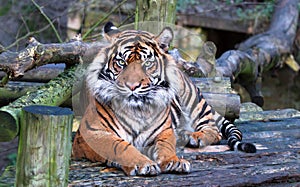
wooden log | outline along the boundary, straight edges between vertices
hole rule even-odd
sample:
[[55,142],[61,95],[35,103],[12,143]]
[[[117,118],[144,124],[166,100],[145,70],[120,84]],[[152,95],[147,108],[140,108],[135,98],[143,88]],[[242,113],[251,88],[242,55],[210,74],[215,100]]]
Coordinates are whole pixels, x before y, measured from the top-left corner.
[[[66,64],[49,64],[47,65],[41,66],[30,70],[24,73],[24,76],[16,78],[12,78],[11,80],[13,81],[17,81],[36,82],[41,82],[45,83],[56,77],[61,73],[63,72],[66,66],[64,65]],[[6,76],[6,73],[2,72],[0,72],[0,79],[1,79]]]
[[232,92],[231,82],[229,77],[214,77],[202,78],[198,78],[192,77],[191,79],[194,84],[199,88],[201,92],[205,92],[220,93],[232,93],[233,91]]
[[0,87],[0,106],[3,106],[8,104],[18,98],[24,95],[29,92],[36,90],[37,90],[37,88],[45,84],[41,83],[33,82],[25,82],[13,81],[9,81],[4,87]]
[[71,97],[72,93],[73,86],[77,84],[81,79],[81,74],[83,74],[84,70],[76,67],[78,66],[73,66],[63,73],[59,75],[59,76],[48,83],[38,88],[38,90],[29,93],[21,97],[15,101],[4,107],[0,108],[0,114],[1,124],[0,131],[3,133],[0,133],[0,142],[9,141],[16,137],[19,131],[19,116],[21,109],[25,106],[36,104],[41,104],[45,105],[58,106]]
[[300,117],[300,111],[299,111],[295,109],[283,109],[281,110],[272,110],[266,111],[248,112],[241,112],[240,117],[240,118],[236,120],[236,122],[255,121],[266,121],[270,120],[287,118]]
[[71,153],[71,131],[72,127],[73,113],[70,109],[50,106],[45,106],[33,105],[31,106],[27,106],[23,108],[21,118],[21,126],[16,172],[16,186],[67,186],[68,182],[69,161]]
[[201,78],[197,78],[193,77],[191,79],[195,85],[199,88],[202,93],[204,97],[207,101],[213,108],[215,110],[219,113],[227,118],[232,119],[234,119],[239,118],[241,102],[240,100],[240,96],[235,93],[234,92],[231,87],[231,83],[230,78],[226,77],[217,77]]
[[215,111],[216,111],[222,115],[229,119],[234,119],[239,118],[240,110],[240,98],[237,94],[225,93],[211,93],[203,92],[203,97],[206,99],[207,103],[211,105]]

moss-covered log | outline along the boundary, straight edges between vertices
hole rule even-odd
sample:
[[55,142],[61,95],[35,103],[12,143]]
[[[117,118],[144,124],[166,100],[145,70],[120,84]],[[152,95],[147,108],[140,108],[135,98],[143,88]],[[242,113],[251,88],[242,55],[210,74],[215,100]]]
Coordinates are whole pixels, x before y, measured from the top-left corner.
[[48,83],[42,86],[38,87],[36,91],[32,91],[16,100],[8,105],[0,108],[0,117],[1,121],[0,125],[0,129],[2,133],[0,133],[0,142],[4,141],[8,141],[14,138],[18,134],[19,130],[19,117],[21,109],[25,106],[36,104],[40,104],[54,106],[58,106],[72,96],[72,90],[73,86],[81,80],[81,76],[85,70],[76,67],[78,66],[73,66]]
[[49,187],[54,186],[67,186],[68,182],[69,165],[71,152],[71,133],[72,129],[73,113],[70,109],[57,107],[33,105],[23,108],[20,121],[21,127],[19,142],[17,162],[16,173],[16,186],[45,186]]
[[25,82],[13,81],[9,81],[4,87],[0,87],[0,106],[2,106],[6,105],[24,95],[29,92],[36,90],[38,90],[36,89],[44,84],[45,83],[29,82]]

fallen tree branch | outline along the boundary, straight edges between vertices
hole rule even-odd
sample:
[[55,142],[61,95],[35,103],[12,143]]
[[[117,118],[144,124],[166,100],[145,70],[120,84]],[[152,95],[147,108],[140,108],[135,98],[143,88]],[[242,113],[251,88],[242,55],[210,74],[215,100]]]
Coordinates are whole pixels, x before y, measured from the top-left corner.
[[[247,91],[248,91],[253,102],[261,106],[263,105],[263,97],[261,93],[261,78],[262,72],[274,68],[281,67],[285,60],[291,53],[293,44],[296,34],[297,23],[299,14],[297,9],[298,1],[292,0],[280,0],[277,4],[269,29],[265,32],[251,37],[244,42],[240,44],[237,50],[231,50],[224,53],[215,63],[211,56],[214,56],[216,50],[214,45],[210,43],[206,43],[203,47],[202,54],[198,58],[195,64],[188,63],[181,59],[180,66],[184,68],[189,75],[221,76],[230,77],[245,87]],[[209,55],[205,55],[206,52]],[[176,57],[177,55],[172,55]]]
[[8,80],[19,77],[23,76],[25,72],[36,67],[52,63],[64,63],[68,66],[74,65],[79,63],[81,56],[84,62],[91,61],[101,48],[105,46],[105,43],[97,42],[88,43],[82,42],[81,37],[77,36],[69,42],[60,44],[56,43],[52,44],[41,44],[33,37],[29,39],[29,44],[26,48],[19,52],[4,51],[0,55],[0,71],[3,71],[8,75],[2,79],[2,82],[0,82],[0,86],[6,84]]

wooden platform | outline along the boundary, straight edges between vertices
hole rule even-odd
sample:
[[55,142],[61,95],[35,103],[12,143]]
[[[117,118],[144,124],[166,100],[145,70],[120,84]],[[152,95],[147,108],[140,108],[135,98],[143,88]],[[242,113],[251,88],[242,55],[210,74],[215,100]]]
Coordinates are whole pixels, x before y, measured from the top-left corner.
[[[245,118],[243,112],[241,114],[241,120],[236,124],[243,132],[245,141],[256,143],[259,152],[253,154],[249,154],[237,152],[225,151],[228,148],[223,141],[221,145],[207,147],[205,150],[197,149],[185,149],[185,152],[180,154],[192,163],[192,172],[186,175],[168,174],[164,174],[154,177],[128,177],[118,170],[105,168],[98,163],[93,163],[86,161],[72,161],[69,172],[69,187],[90,186],[188,186],[285,186],[300,186],[300,122],[299,111],[293,110],[281,110],[277,111],[273,111],[253,112],[261,114],[256,118],[260,121],[247,121],[250,119]],[[15,166],[7,167],[0,178],[0,186],[13,186],[14,182]],[[282,117],[279,112],[286,113],[289,118],[273,119],[268,118],[269,113],[278,114],[277,117]]]
[[257,186],[300,186],[300,118],[290,118],[288,119],[281,119],[264,121],[248,122],[242,122],[238,124],[239,128],[244,132],[244,140],[255,143],[259,149],[257,153],[253,154],[249,154],[229,151],[217,152],[227,147],[225,145],[211,146],[208,149],[216,152],[202,152],[202,150],[185,150],[186,153],[181,153],[182,156],[191,162],[193,167],[192,172],[186,175],[164,174],[154,177],[127,177],[120,171],[110,170],[96,163],[84,162],[72,162],[69,178],[70,182],[70,186]]

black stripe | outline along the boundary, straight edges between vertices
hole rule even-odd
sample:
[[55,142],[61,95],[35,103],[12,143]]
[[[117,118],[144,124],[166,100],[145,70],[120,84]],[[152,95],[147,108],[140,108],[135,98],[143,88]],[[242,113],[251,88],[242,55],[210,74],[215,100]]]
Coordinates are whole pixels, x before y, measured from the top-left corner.
[[229,121],[225,121],[222,126],[221,128],[221,132],[225,139],[229,138],[228,137],[225,131],[227,127],[230,123]]
[[[206,101],[205,101],[199,114],[198,113],[199,118],[203,118],[202,117],[204,114],[205,109],[206,110],[208,105]],[[201,102],[201,101],[200,100],[200,102]],[[199,104],[200,104],[200,103],[199,102]],[[209,112],[210,112],[210,111],[209,110]]]
[[[168,118],[168,116],[167,114],[163,122],[157,127],[156,127],[148,137],[148,141],[150,138],[151,137],[164,125]],[[146,140],[143,144],[143,148],[145,145],[146,141],[147,142]],[[172,124],[171,125],[172,127]]]
[[118,147],[120,143],[124,142],[126,140],[120,139],[122,140],[116,140],[117,142],[115,146],[114,147],[114,152],[116,156],[117,153],[117,147]]
[[85,122],[85,123],[88,130],[93,131],[99,131],[99,129],[92,128],[86,119]]
[[[129,125],[126,124],[127,120],[122,117],[123,116],[118,116],[119,120],[123,122],[122,124],[121,122],[121,124],[123,128],[127,133],[128,134],[132,135],[133,139],[135,139],[138,135],[136,131]],[[130,131],[128,130],[129,128],[130,130]]]
[[203,121],[198,124],[197,125],[195,129],[196,131],[200,131],[202,129],[203,125],[207,124],[207,122],[208,124],[210,120],[209,119],[204,121]]
[[212,113],[211,110],[206,111],[203,115],[202,114],[200,118],[202,118]]
[[127,150],[127,148],[132,144],[130,143],[129,143],[124,147],[123,152]]
[[194,93],[192,91],[192,86],[195,86],[191,84],[190,83],[188,79],[190,79],[186,76],[182,76],[182,77],[184,81],[184,85],[187,85],[188,87],[188,91],[189,95],[188,93],[188,98],[186,98],[187,104],[188,102],[189,101],[190,101],[192,96]]
[[[120,137],[120,136],[110,123],[101,113],[101,112],[98,111],[98,109],[96,110],[98,114],[107,124],[106,124],[110,129],[114,131],[116,135]],[[108,114],[108,115],[108,116],[112,117],[109,115],[110,114],[106,112],[108,111],[104,111]],[[103,109],[105,110],[104,107]]]
[[175,151],[171,148],[174,148],[174,144],[173,146],[170,142],[160,139],[156,141],[159,142],[163,142],[169,145],[170,146],[164,146],[164,148],[165,148],[171,151],[171,152]]

